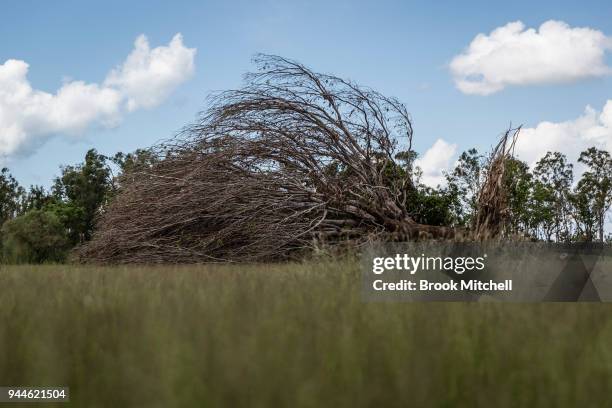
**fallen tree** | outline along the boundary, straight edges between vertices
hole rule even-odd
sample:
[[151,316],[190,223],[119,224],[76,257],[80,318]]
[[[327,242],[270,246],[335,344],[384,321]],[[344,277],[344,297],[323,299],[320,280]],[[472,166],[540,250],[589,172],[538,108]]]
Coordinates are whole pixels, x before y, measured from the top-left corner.
[[504,178],[508,161],[514,157],[514,149],[521,127],[514,129],[510,128],[503,135],[498,143],[490,153],[486,169],[484,182],[477,197],[476,207],[477,209],[470,232],[472,237],[480,241],[494,239],[504,235],[510,216],[508,206],[508,193]]
[[260,55],[254,60],[259,70],[246,75],[244,88],[219,93],[211,98],[209,109],[175,138],[151,149],[152,162],[135,168],[122,178],[120,192],[100,218],[93,240],[78,249],[80,260],[105,263],[210,262],[286,259],[317,248],[361,245],[373,240],[450,239],[458,233],[451,227],[422,225],[414,221],[409,209],[410,194],[414,189],[413,181],[393,159],[399,150],[411,151],[413,128],[407,109],[399,101],[335,76],[317,73],[296,62],[276,56]]

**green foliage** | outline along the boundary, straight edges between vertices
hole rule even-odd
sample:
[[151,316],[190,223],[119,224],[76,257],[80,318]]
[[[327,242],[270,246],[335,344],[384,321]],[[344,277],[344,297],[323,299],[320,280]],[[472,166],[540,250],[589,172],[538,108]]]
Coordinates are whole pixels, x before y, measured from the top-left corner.
[[84,163],[74,166],[63,167],[61,176],[56,178],[53,188],[53,194],[58,202],[65,204],[63,208],[57,210],[69,231],[70,240],[74,244],[90,239],[93,232],[96,216],[101,207],[106,203],[112,190],[113,182],[106,157],[97,153],[95,149],[91,149],[86,154]]
[[[516,159],[510,159],[506,164],[506,172],[504,177],[505,189],[508,195],[509,223],[507,227],[508,233],[525,235],[549,241],[581,241],[604,240],[604,231],[605,217],[612,204],[612,160],[609,153],[595,148],[591,148],[580,154],[579,161],[587,166],[587,170],[572,191],[573,179],[573,167],[562,153],[549,152],[530,170],[527,164]],[[460,203],[452,211],[458,224],[469,225],[476,210],[476,200],[486,169],[486,161],[474,148],[461,155],[453,172],[447,174],[447,193],[454,197],[449,203]]]
[[158,162],[157,158],[150,150],[144,149],[138,149],[135,151],[127,154],[120,152],[116,153],[113,157],[108,159],[113,163],[119,167],[121,174],[125,175],[141,170],[146,169]]
[[[604,233],[605,215],[612,205],[612,158],[609,152],[592,147],[581,153],[578,161],[586,165],[588,169],[583,175],[577,186],[576,193],[579,196],[576,201],[584,206],[588,201],[589,208],[589,216],[582,219],[585,231],[596,230],[599,235],[599,241],[604,241]],[[593,225],[586,224],[590,222],[595,224]]]
[[48,211],[54,214],[61,222],[64,227],[66,235],[72,247],[85,239],[83,232],[87,229],[87,218],[84,208],[76,203],[72,202],[54,201],[45,207]]
[[532,208],[537,207],[538,203],[533,207],[533,201],[529,202],[532,197],[533,189],[532,176],[529,172],[529,168],[527,164],[519,160],[512,158],[506,161],[506,170],[503,181],[508,195],[509,218],[510,222],[509,226],[512,233],[524,232],[527,228],[535,222],[529,216],[533,217],[533,213],[529,214],[530,203]]
[[576,240],[581,241],[590,242],[594,240],[598,216],[595,211],[596,204],[594,195],[592,193],[592,186],[584,178],[579,181],[570,198],[574,211],[574,218],[576,222],[576,228],[577,230],[575,236]]
[[414,163],[418,156],[418,153],[412,150],[407,151],[401,151],[395,155],[395,159],[399,161],[407,173],[410,174],[414,171]]
[[551,241],[555,230],[555,219],[556,199],[554,190],[549,186],[536,179],[532,184],[529,199],[524,216],[526,219],[526,225],[532,229],[532,235],[537,237],[542,233],[547,241]]
[[472,223],[476,208],[477,195],[483,181],[485,167],[485,160],[484,156],[480,155],[476,149],[470,149],[460,155],[455,169],[450,173],[446,175],[449,194],[453,196],[453,204],[454,217],[457,221],[459,225],[468,226]]
[[405,191],[406,197],[406,210],[415,221],[422,224],[439,226],[444,225],[456,225],[455,215],[452,210],[456,207],[457,196],[451,190],[440,188],[431,188],[420,183],[420,169],[413,164],[418,156],[416,152],[412,151],[404,151],[397,154],[394,158],[402,164],[398,164],[390,160],[383,160],[384,166],[382,173],[385,185],[394,185]]
[[0,225],[13,217],[18,213],[20,206],[20,199],[23,194],[23,189],[9,172],[8,168],[2,168],[0,171]]
[[21,204],[20,214],[22,214],[33,209],[42,209],[54,202],[54,198],[41,186],[30,186],[30,189],[24,193]]
[[[62,260],[70,248],[91,238],[97,216],[112,198],[125,177],[138,177],[138,172],[154,166],[158,160],[149,150],[139,150],[128,154],[118,153],[110,158],[100,154],[93,149],[87,152],[83,163],[63,167],[50,192],[39,186],[32,186],[27,190],[23,189],[5,167],[0,172],[0,222],[4,225],[0,231],[0,245],[4,259],[14,262],[42,262]],[[550,151],[530,170],[526,163],[513,159],[508,160],[504,182],[508,194],[509,214],[508,232],[526,235],[538,239],[562,241],[611,241],[612,235],[604,235],[605,218],[612,205],[612,158],[609,152],[591,148],[580,154],[579,160],[587,169],[574,187],[572,166],[564,155]],[[393,162],[386,154],[377,153],[375,157],[385,184],[404,191],[406,211],[419,223],[430,225],[469,226],[476,210],[476,201],[487,167],[486,159],[475,148],[462,153],[454,170],[446,175],[447,186],[433,188],[423,185],[420,180],[421,171],[415,164],[417,153],[413,151],[398,152]],[[341,177],[350,182],[352,171],[332,162],[323,171],[324,177]]]
[[51,211],[32,209],[26,213],[4,223],[2,228],[3,242],[2,252],[4,262],[13,263],[29,263],[60,262],[64,260],[68,249],[68,242],[63,224],[57,215]]
[[451,226],[457,224],[456,214],[452,211],[457,208],[458,203],[456,194],[452,191],[447,189],[436,189],[421,185],[410,195],[408,200],[409,212],[416,222],[427,225],[444,226]]
[[[47,192],[42,186],[32,186],[26,192],[10,174],[6,168],[0,174],[0,220],[4,225],[1,232],[2,251],[5,261],[16,262],[56,262],[62,260],[70,248],[90,238],[93,232],[96,216],[111,197],[116,187],[109,163],[109,159],[93,150],[87,152],[83,163],[73,166],[62,167],[60,176],[56,178],[51,192]],[[119,167],[121,172],[131,170],[146,163],[152,163],[149,155],[144,151],[138,151],[132,154],[125,155],[118,153],[111,161]]]
[[[535,167],[533,172],[536,184],[535,188],[538,192],[537,196],[546,208],[546,210],[553,213],[547,216],[549,221],[552,218],[555,237],[557,241],[571,241],[572,228],[571,215],[572,211],[571,204],[571,189],[573,182],[573,165],[567,162],[566,156],[557,152],[547,152],[546,156],[539,160]],[[537,199],[532,205],[538,206]]]

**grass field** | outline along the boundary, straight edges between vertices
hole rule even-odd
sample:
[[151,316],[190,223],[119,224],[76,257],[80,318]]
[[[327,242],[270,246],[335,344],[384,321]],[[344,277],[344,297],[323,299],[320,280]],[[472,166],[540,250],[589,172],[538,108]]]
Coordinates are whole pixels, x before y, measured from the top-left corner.
[[504,304],[362,303],[357,262],[346,261],[280,265],[165,267],[2,266],[0,272],[0,385],[69,385],[72,403],[57,406],[94,407],[279,407],[488,406],[505,407],[530,406],[605,406],[612,382],[612,306],[605,304]]

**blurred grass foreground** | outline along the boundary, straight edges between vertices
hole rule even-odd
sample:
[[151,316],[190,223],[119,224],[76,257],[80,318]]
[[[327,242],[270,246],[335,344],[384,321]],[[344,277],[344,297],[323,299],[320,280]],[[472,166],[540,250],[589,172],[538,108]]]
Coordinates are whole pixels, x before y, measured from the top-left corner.
[[361,301],[358,262],[340,261],[282,265],[141,267],[44,266],[2,266],[0,270],[0,386],[69,386],[71,402],[55,406],[98,407],[233,407],[486,406],[508,407],[525,406],[604,406],[612,379],[612,306],[605,304],[387,303],[365,303]]

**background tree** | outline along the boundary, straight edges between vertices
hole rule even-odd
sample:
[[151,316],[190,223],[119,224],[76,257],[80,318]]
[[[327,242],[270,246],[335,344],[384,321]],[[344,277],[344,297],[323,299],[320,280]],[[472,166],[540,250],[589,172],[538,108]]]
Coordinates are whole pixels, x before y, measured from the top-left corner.
[[455,217],[460,225],[467,226],[471,224],[476,210],[477,195],[481,188],[483,180],[483,175],[485,168],[485,160],[484,156],[478,153],[477,149],[473,148],[462,153],[459,158],[455,169],[450,173],[446,175],[447,181],[447,188],[450,195],[455,196],[459,203],[454,209],[456,213]]
[[38,210],[42,209],[46,207],[54,202],[54,197],[48,192],[47,192],[43,186],[30,186],[29,190],[23,194],[21,203],[20,214],[23,214],[31,210],[37,209]]
[[595,205],[595,198],[593,194],[592,188],[589,182],[582,178],[578,183],[570,197],[573,210],[572,213],[576,229],[574,240],[578,241],[593,242],[597,230],[598,218],[594,211]]
[[570,198],[573,181],[573,165],[567,161],[566,155],[556,152],[548,152],[545,156],[537,162],[533,172],[535,179],[539,184],[537,188],[539,192],[538,195],[541,200],[547,203],[551,200],[543,196],[552,196],[552,208],[554,223],[554,230],[557,241],[569,241],[572,233],[571,226],[571,202]]
[[503,180],[508,197],[508,223],[509,233],[514,234],[519,234],[528,231],[530,227],[534,224],[530,210],[530,202],[533,185],[532,176],[526,163],[514,158],[510,158],[506,160],[506,171]]
[[86,153],[84,162],[75,166],[66,166],[61,169],[61,175],[55,179],[52,191],[56,201],[56,205],[53,210],[67,226],[70,239],[73,243],[82,242],[90,239],[94,228],[95,217],[106,203],[113,190],[113,179],[111,170],[107,161],[107,157],[98,153],[94,148]]
[[556,219],[556,199],[554,190],[548,185],[537,179],[533,181],[529,194],[528,203],[525,208],[525,213],[527,220],[526,225],[530,228],[532,237],[539,239],[543,238],[547,241],[552,241],[553,235],[558,231]]
[[454,190],[440,187],[434,188],[425,185],[421,183],[421,178],[422,170],[414,164],[418,156],[417,152],[411,150],[409,151],[402,151],[395,155],[397,163],[392,164],[402,170],[397,172],[398,177],[402,177],[407,179],[402,188],[407,189],[406,210],[415,221],[420,224],[438,226],[458,226],[456,212],[460,204],[458,196]]
[[23,189],[11,174],[7,168],[3,168],[0,172],[0,225],[12,218],[20,211],[20,203],[24,193]]
[[118,152],[112,157],[106,158],[108,163],[112,163],[116,169],[114,172],[112,167],[110,167],[111,173],[111,194],[115,194],[121,186],[121,180],[128,177],[132,183],[135,178],[144,171],[150,170],[154,164],[158,163],[158,159],[154,153],[148,149],[137,149],[136,151],[129,153]]
[[586,165],[588,170],[583,173],[576,193],[584,195],[588,195],[591,197],[581,197],[580,202],[584,204],[590,203],[592,215],[595,219],[599,242],[604,242],[604,232],[605,218],[606,214],[612,205],[612,158],[609,152],[592,147],[581,153],[578,161]]
[[65,259],[69,246],[64,226],[60,219],[52,212],[39,209],[32,209],[24,214],[5,222],[1,230],[3,238],[2,252],[4,262],[17,263],[29,263],[60,262]]
[[395,158],[405,170],[409,177],[412,177],[415,167],[415,162],[418,157],[418,153],[412,150],[407,151],[401,151],[395,155]]
[[[69,249],[91,237],[96,218],[121,185],[120,180],[127,174],[151,165],[151,155],[143,149],[129,154],[118,153],[111,159],[92,150],[85,154],[84,162],[75,165],[61,167],[61,175],[56,178],[50,192],[41,186],[31,186],[27,191],[21,187],[5,168],[0,174],[0,212],[3,222],[0,226],[0,243],[4,242],[1,252],[4,262],[34,262],[59,261],[65,257]],[[112,169],[117,170],[114,176]]]
[[433,188],[419,183],[414,189],[414,193],[410,197],[409,204],[409,211],[412,217],[419,223],[427,225],[440,226],[453,226],[451,227],[463,226],[462,221],[456,218],[457,211],[460,206],[459,197],[454,190],[439,187]]

